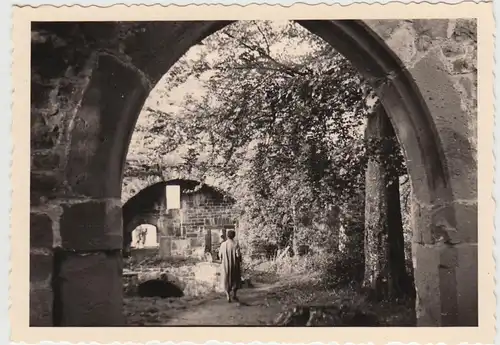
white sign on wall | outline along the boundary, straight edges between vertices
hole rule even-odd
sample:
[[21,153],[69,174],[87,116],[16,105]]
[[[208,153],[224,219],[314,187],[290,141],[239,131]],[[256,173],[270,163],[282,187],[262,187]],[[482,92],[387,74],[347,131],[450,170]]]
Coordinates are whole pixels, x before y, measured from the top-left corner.
[[167,210],[174,209],[180,209],[181,207],[181,197],[180,186],[178,185],[167,185],[166,188],[166,198]]

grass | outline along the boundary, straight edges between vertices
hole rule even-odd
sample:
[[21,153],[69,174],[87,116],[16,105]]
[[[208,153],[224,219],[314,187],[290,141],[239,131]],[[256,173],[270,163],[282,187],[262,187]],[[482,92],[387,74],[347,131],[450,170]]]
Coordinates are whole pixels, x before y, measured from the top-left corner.
[[[268,298],[276,299],[281,304],[287,307],[300,306],[316,306],[339,305],[347,306],[352,310],[374,313],[382,326],[390,326],[410,327],[416,325],[415,300],[411,298],[401,299],[397,301],[371,301],[366,294],[353,287],[333,287],[324,283],[325,278],[322,272],[311,270],[312,265],[315,258],[310,256],[302,258],[286,258],[265,263],[254,263],[248,264],[247,273],[254,282],[268,284],[278,284],[280,288],[272,289],[268,294]],[[257,269],[264,266],[268,270],[262,271]]]

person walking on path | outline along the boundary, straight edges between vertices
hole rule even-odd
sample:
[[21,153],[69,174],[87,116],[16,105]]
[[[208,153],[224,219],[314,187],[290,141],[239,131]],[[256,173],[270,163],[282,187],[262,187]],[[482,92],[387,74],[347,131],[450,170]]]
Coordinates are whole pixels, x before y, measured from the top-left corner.
[[[229,303],[233,300],[238,301],[237,295],[237,291],[241,283],[241,252],[239,246],[234,239],[235,237],[235,231],[230,229],[227,233],[227,239],[221,245],[219,251],[219,256],[221,260],[221,264],[222,272],[221,271],[222,286],[226,294],[227,300]],[[231,292],[233,296],[231,298]]]

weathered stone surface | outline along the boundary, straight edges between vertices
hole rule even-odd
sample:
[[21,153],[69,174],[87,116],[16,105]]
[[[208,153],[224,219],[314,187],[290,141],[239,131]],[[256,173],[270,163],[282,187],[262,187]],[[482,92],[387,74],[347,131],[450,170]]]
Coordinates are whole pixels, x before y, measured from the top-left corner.
[[458,43],[460,42],[453,41],[448,41],[443,44],[443,45],[441,49],[444,56],[448,58],[451,58],[465,53],[466,51],[466,47],[464,47],[463,44]]
[[111,200],[100,201],[99,200],[72,204],[62,204],[63,209],[63,213],[61,217],[60,230],[62,241],[62,247],[66,249],[82,250],[111,249],[122,249],[122,233],[121,228],[122,224],[121,209],[119,201]]
[[47,215],[42,213],[36,213],[30,212],[30,247],[32,248],[36,247],[47,248],[51,248],[53,244],[53,233],[52,222],[51,218]]
[[41,151],[36,151],[32,152],[31,157],[31,170],[43,170],[47,171],[54,170],[58,169],[60,165],[60,155],[52,151],[45,150]]
[[469,39],[477,42],[477,19],[457,19],[453,32],[452,36],[455,40],[460,41],[464,41]]
[[367,23],[373,31],[374,30],[381,38],[386,39],[390,37],[396,29],[403,25],[402,21],[398,20],[366,20],[365,23]]
[[62,186],[62,176],[57,172],[38,172],[32,171],[30,175],[30,203],[33,205],[38,205],[63,194],[64,189]]
[[54,256],[50,253],[44,254],[30,253],[30,282],[41,285],[45,284],[50,285],[50,281],[52,277],[54,262]]
[[412,250],[414,255],[415,277],[417,296],[417,314],[419,326],[449,326],[453,325],[470,326],[477,326],[477,266],[475,262],[477,258],[477,246],[468,244],[455,246],[451,245],[434,245],[434,246],[414,244]]
[[173,237],[171,236],[160,236],[159,243],[159,249],[160,257],[165,258],[171,257],[172,255],[172,245]]
[[59,138],[60,132],[60,128],[57,124],[51,123],[41,114],[36,111],[31,110],[31,148],[48,149],[53,148],[57,143]]
[[448,35],[448,31],[449,19],[425,19],[421,20],[413,20],[413,26],[418,36],[423,35],[429,36],[431,39],[442,38],[446,38]]
[[31,105],[37,105],[36,109],[44,111],[48,113],[54,114],[58,111],[57,101],[57,97],[58,89],[53,84],[49,83],[33,82],[31,85]]
[[439,269],[440,253],[434,248],[414,243],[412,247],[414,270],[414,274],[416,294],[416,302],[417,326],[441,326],[441,313]]
[[[456,230],[456,234],[452,234],[453,241],[454,243],[458,242],[463,243],[478,243],[478,207],[476,201],[457,201],[450,206],[448,212],[452,212],[453,208],[456,223],[454,227]],[[436,223],[440,222],[436,218]]]
[[386,41],[389,47],[398,53],[398,56],[405,65],[411,64],[413,60],[416,53],[416,46],[414,37],[414,33],[410,27],[404,26],[399,29],[392,34]]
[[134,68],[127,65],[111,55],[101,54],[98,58],[90,81],[74,119],[67,166],[65,170],[67,180],[73,191],[83,195],[95,197],[118,197],[121,191],[120,176],[128,145],[128,139],[133,129],[137,116],[150,89],[143,84],[141,76]]
[[444,152],[450,175],[449,177],[452,188],[453,196],[458,199],[472,199],[477,198],[477,165],[475,148],[471,146],[468,139],[470,135],[469,126],[470,120],[460,107],[460,98],[455,89],[452,82],[444,69],[444,65],[435,54],[428,54],[410,70],[417,82],[419,89],[423,95],[434,121]]
[[[418,300],[419,324],[433,326],[453,323],[472,324],[477,315],[477,286],[470,282],[477,277],[477,255],[472,248],[477,236],[476,224],[472,217],[477,211],[472,202],[477,199],[477,152],[475,136],[477,132],[477,29],[475,20],[464,19],[440,20],[370,21],[369,26],[381,36],[377,37],[357,21],[300,22],[335,46],[375,85],[407,155],[413,190],[420,204],[421,213],[414,212],[416,228],[415,271]],[[118,198],[120,194],[120,179],[128,142],[138,114],[151,87],[192,45],[230,22],[88,23],[35,23],[32,28],[31,63],[32,96],[31,113],[31,148],[60,153],[60,159],[35,157],[32,162],[32,207],[45,203],[50,198],[70,197]],[[117,273],[117,259],[83,257],[69,259],[62,274],[69,278],[55,297],[61,299],[65,325],[105,325],[121,323],[121,278]],[[81,215],[66,204],[60,225],[64,245],[74,249],[121,248],[121,236],[110,230],[111,225],[121,231],[121,224],[96,206],[89,206]],[[451,258],[435,248],[438,220],[445,218],[449,230],[455,228],[460,243],[456,245],[457,265],[454,269],[439,267],[443,260]],[[30,302],[32,309],[30,320],[46,320],[35,315],[47,315],[47,301],[36,296]],[[444,216],[433,213],[429,205],[447,205],[456,212],[444,211]],[[65,167],[66,178],[60,180],[54,167],[60,165]],[[97,288],[88,284],[94,279],[103,286]],[[398,61],[394,56],[406,64],[408,76]],[[448,289],[448,284],[456,280],[455,289]],[[218,222],[216,218],[208,220],[209,225]],[[77,295],[83,296],[77,302],[71,298]],[[451,295],[443,299],[443,292]]]
[[123,288],[122,283],[122,259],[119,251],[111,254],[100,253],[88,254],[69,254],[62,260],[59,275],[59,297],[61,312],[61,326],[119,326],[124,324],[124,319],[122,313]]
[[458,305],[458,319],[457,326],[477,326],[479,322],[477,305],[478,301],[478,248],[477,244],[468,244],[457,247],[457,265],[455,274],[456,274],[457,293]]
[[182,291],[185,296],[201,296],[213,292],[223,292],[222,285],[220,281],[220,263],[201,262],[195,265],[187,266],[171,267],[164,269],[147,270],[136,272],[136,275],[132,276],[130,271],[124,279],[126,281],[128,293],[133,296],[136,292],[134,287],[143,282],[150,280],[160,279],[171,283],[178,287]]
[[29,324],[30,327],[39,327],[41,326],[52,327],[53,325],[52,309],[53,305],[53,290],[48,286],[41,288],[34,288],[30,287],[29,302],[29,311],[30,315]]
[[415,200],[412,204],[412,218],[414,233],[413,241],[422,244],[435,244],[439,242],[452,244],[467,243],[477,243],[478,237],[478,222],[477,203],[473,202],[458,202],[443,205],[437,204],[433,206],[419,203]]
[[[200,190],[195,190],[200,183],[192,180],[176,179],[154,184],[143,189],[128,200],[123,206],[124,232],[124,246],[130,243],[133,237],[126,238],[127,234],[132,232],[136,227],[142,224],[151,224],[157,226],[159,232],[165,236],[173,236],[172,246],[165,242],[163,248],[171,248],[168,255],[190,255],[196,248],[192,246],[198,243],[201,247],[205,241],[205,232],[200,231],[200,227],[213,225],[221,228],[234,229],[239,212],[233,208],[234,200],[213,187],[202,184]],[[166,187],[177,183],[181,188],[181,209],[174,209],[166,210]],[[185,236],[192,240],[182,240],[177,238]],[[181,218],[183,232],[181,235]]]

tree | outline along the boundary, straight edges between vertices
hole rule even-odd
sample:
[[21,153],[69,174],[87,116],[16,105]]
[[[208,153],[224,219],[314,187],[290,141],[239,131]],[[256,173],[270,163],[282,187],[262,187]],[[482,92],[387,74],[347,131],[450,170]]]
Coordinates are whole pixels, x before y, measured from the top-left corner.
[[[346,255],[360,254],[355,256],[358,263],[363,266],[363,249],[365,171],[371,143],[364,140],[363,127],[366,118],[371,111],[372,91],[350,63],[325,42],[294,23],[284,23],[247,21],[233,24],[207,38],[175,66],[160,84],[163,94],[159,102],[165,102],[176,87],[188,81],[203,86],[186,95],[181,102],[171,102],[172,111],[149,104],[146,108],[148,120],[145,126],[153,128],[143,140],[147,143],[155,142],[157,148],[149,160],[164,164],[162,158],[173,152],[182,152],[183,161],[175,166],[202,179],[208,176],[223,176],[226,183],[222,187],[235,195],[248,229],[246,235],[250,243],[272,243],[282,248],[301,242],[318,246],[325,245],[338,229],[314,225],[325,221],[328,210],[338,208],[343,215],[339,216],[350,241],[344,248]],[[333,251],[339,250],[338,241],[331,241]]]
[[365,223],[365,241],[364,245],[365,259],[365,270],[363,286],[369,289],[376,298],[383,299],[391,299],[403,296],[409,292],[408,277],[405,266],[405,257],[399,186],[399,177],[404,171],[403,161],[392,125],[383,108],[379,106],[368,119],[366,130],[366,139],[372,150],[369,155],[366,173]]

